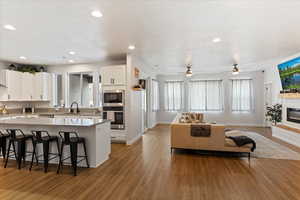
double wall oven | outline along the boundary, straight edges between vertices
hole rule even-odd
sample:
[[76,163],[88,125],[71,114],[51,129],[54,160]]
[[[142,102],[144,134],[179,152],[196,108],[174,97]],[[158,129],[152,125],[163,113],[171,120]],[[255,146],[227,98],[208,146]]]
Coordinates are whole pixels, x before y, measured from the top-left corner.
[[111,129],[121,130],[125,129],[125,114],[124,110],[125,102],[125,91],[123,90],[105,90],[103,94],[103,118],[106,119],[111,120]]

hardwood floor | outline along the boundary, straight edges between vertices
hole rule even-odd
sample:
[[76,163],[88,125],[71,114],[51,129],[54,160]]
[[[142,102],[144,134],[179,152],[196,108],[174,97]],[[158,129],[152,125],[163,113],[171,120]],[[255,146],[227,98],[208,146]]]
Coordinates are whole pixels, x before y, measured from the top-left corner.
[[[30,173],[27,167],[19,171],[15,167],[15,162],[11,161],[7,169],[0,167],[0,199],[26,200],[36,199],[40,200],[47,199],[80,199],[87,200],[104,199],[115,200],[134,199],[141,200],[145,199],[162,200],[174,199],[187,200],[216,200],[220,199],[225,200],[281,199],[300,199],[300,161],[265,159],[251,159],[250,166],[247,158],[235,158],[216,156],[208,156],[189,153],[185,154],[179,152],[170,154],[169,143],[169,126],[160,126],[147,132],[140,141],[131,146],[127,146],[120,144],[113,144],[112,149],[111,159],[97,169],[80,169],[77,177],[73,177],[68,167],[64,167],[63,174],[56,175],[54,166],[50,167],[50,172],[45,175],[41,169],[36,168]],[[236,128],[258,132],[271,138],[270,130],[262,128],[256,128],[234,127]]]

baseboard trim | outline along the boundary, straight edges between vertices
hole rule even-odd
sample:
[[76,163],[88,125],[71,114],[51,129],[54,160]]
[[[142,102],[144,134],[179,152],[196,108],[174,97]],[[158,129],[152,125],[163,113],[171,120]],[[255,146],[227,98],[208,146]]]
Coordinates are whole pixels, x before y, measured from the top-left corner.
[[241,126],[256,127],[267,127],[262,124],[225,124],[225,126]]
[[142,134],[140,134],[138,135],[129,141],[126,142],[126,145],[131,145],[138,141],[138,140],[142,138]]
[[[229,123],[227,124],[223,124],[226,126],[241,126],[256,127],[267,127],[262,124],[239,124]],[[159,122],[155,125],[157,126],[158,125],[170,125],[173,123],[171,122]]]

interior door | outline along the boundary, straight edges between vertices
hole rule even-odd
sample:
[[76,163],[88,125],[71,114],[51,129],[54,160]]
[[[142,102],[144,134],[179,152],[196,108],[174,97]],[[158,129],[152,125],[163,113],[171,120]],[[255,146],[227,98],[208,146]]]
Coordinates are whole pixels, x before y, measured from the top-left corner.
[[[264,85],[264,107],[265,111],[264,109],[264,114],[266,114],[267,110],[266,108],[269,106],[272,106],[272,83],[268,83]],[[271,126],[271,122],[267,121],[267,119],[268,118],[264,117],[265,121],[265,125],[266,127],[270,127]]]

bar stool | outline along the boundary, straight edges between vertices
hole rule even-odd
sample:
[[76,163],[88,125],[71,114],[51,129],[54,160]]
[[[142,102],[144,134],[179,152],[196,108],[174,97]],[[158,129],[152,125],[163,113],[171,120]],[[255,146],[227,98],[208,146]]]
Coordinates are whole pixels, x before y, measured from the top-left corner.
[[[9,142],[8,149],[5,162],[4,168],[6,168],[7,167],[8,159],[11,158],[10,153],[13,152],[16,160],[17,161],[18,169],[21,169],[21,165],[22,159],[23,157],[23,161],[25,164],[26,158],[26,154],[29,153],[33,153],[31,152],[26,152],[26,142],[29,140],[31,140],[33,144],[33,136],[24,134],[24,132],[20,129],[8,129],[6,130],[9,135]],[[17,143],[17,151],[16,153],[15,143]],[[11,150],[11,146],[13,146],[13,150],[12,152]]]
[[[49,131],[39,131],[33,130],[32,132],[31,130],[33,137],[33,151],[31,163],[29,170],[31,171],[32,169],[34,158],[35,156],[36,160],[38,166],[39,158],[39,157],[43,156],[43,160],[40,160],[44,162],[44,172],[47,174],[49,161],[59,157],[59,142],[58,136],[50,136],[48,132]],[[50,144],[54,142],[57,146],[57,151],[58,153],[51,153],[49,152]],[[36,150],[37,144],[42,144],[43,146],[43,154],[41,155],[37,155]],[[49,159],[49,155],[54,155],[50,158]]]
[[[86,149],[85,138],[79,137],[78,138],[78,134],[75,132],[70,132],[60,131],[59,134],[62,140],[61,144],[60,159],[57,171],[58,174],[60,170],[60,167],[63,165],[63,161],[67,159],[71,158],[71,162],[73,170],[74,176],[78,175],[77,174],[77,164],[84,160],[86,161],[87,168],[89,168],[89,165],[87,153]],[[70,152],[71,156],[66,158],[63,158],[63,150],[65,145],[69,145],[70,147]],[[83,144],[84,151],[85,155],[83,156],[78,156],[78,144]],[[77,161],[77,157],[80,157],[84,159]]]
[[1,152],[4,160],[6,156],[6,149],[7,139],[9,136],[8,134],[4,134],[1,130],[0,133],[0,154]]

